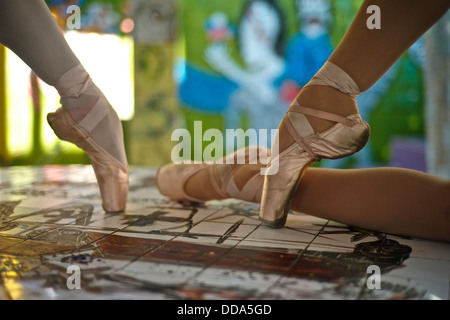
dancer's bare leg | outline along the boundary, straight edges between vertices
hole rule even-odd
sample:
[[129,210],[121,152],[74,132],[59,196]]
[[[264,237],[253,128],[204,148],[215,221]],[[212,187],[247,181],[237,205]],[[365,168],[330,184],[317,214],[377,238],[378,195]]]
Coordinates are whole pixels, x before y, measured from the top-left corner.
[[[355,81],[361,92],[370,88],[401,56],[419,38],[436,22],[444,15],[450,6],[450,0],[417,1],[403,0],[365,0],[356,15],[352,23],[342,40],[328,60],[342,69]],[[333,88],[324,86],[307,86],[302,89],[296,99],[300,105],[345,116],[358,113],[358,109],[355,99]],[[368,29],[366,23],[370,15],[366,13],[367,7],[371,5],[377,5],[381,11],[381,29]],[[307,116],[310,123],[316,132],[322,132],[336,123],[321,119]],[[282,123],[279,128],[280,132],[280,151],[284,150],[294,142]]]
[[[450,241],[450,182],[422,172],[398,168],[338,169],[309,168],[306,172],[292,203],[291,210],[358,227],[387,233],[439,240]],[[219,195],[214,192],[206,171],[202,171],[189,179],[185,191],[191,196],[204,200],[221,199]],[[234,178],[238,187],[242,188],[250,178],[260,173],[261,165],[255,165],[247,164],[242,166],[236,173]]]
[[419,171],[397,168],[378,168],[338,170],[334,169],[310,168],[306,173],[294,199],[291,208],[293,210],[358,227],[395,234],[441,240],[450,241],[450,181],[439,178]]

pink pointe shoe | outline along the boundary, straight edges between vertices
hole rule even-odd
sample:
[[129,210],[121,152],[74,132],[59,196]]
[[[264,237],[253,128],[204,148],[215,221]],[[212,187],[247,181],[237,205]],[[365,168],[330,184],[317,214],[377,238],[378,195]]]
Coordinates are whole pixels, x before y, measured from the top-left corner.
[[[304,173],[311,164],[322,159],[339,159],[353,154],[365,147],[370,135],[370,129],[368,124],[362,120],[358,113],[345,117],[301,106],[295,101],[289,108],[286,114],[284,123],[288,132],[295,141],[292,145],[276,156],[273,152],[265,174],[259,219],[269,225],[276,228],[284,226],[291,203]],[[328,61],[317,74],[307,85],[323,85],[330,86],[354,97],[359,93],[359,89],[354,81],[343,70]],[[336,124],[324,132],[315,133],[304,115],[320,118],[335,122]]]
[[[249,147],[238,151],[223,158],[222,164],[217,163],[211,164],[169,164],[162,167],[158,170],[157,179],[157,186],[160,192],[174,201],[190,203],[203,203],[206,201],[190,196],[186,191],[186,185],[189,179],[197,173],[201,171],[205,170],[215,191],[219,195],[219,199],[234,198],[246,201],[259,202],[261,198],[263,179],[263,175],[257,174],[247,181],[247,182],[240,190],[235,182],[234,177],[237,170],[244,164],[256,164],[262,153],[266,158],[269,151],[262,147]],[[238,161],[238,153],[245,151],[245,161]],[[205,187],[199,184],[199,188]]]
[[[122,126],[116,113],[104,96],[93,83],[90,77],[83,80],[82,91],[74,95],[71,91],[71,86],[56,86],[63,100],[76,98],[83,93],[98,96],[94,105],[83,119],[78,122],[74,121],[69,111],[61,107],[56,112],[47,114],[48,123],[61,140],[72,142],[87,153],[91,161],[96,176],[102,199],[102,207],[107,213],[122,212],[126,206],[128,190],[128,166],[124,150]],[[80,67],[73,69],[66,74],[66,85],[79,77],[80,73],[86,72]],[[103,146],[108,146],[108,151],[100,145],[99,141],[103,142]]]

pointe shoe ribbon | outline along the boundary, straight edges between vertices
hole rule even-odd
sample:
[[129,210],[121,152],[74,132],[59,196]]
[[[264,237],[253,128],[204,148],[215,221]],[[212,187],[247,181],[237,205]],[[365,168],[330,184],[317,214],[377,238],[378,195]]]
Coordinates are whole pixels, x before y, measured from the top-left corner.
[[223,164],[219,164],[209,165],[207,168],[210,180],[216,192],[223,198],[234,198],[246,201],[260,201],[262,192],[261,186],[263,182],[263,175],[256,175],[249,179],[241,189],[237,187],[234,177],[241,164],[246,164],[251,163],[256,164],[261,154],[267,155],[270,152],[266,148],[258,146],[253,146],[238,150],[234,153],[227,156],[222,160]]
[[[257,157],[264,152],[266,156],[269,152],[266,148],[260,147],[249,147],[238,151],[225,157],[218,163],[209,164],[205,163],[199,164],[169,164],[159,168],[157,175],[157,186],[161,194],[166,196],[175,201],[184,202],[203,203],[206,201],[189,196],[186,190],[186,182],[193,176],[200,171],[205,170],[208,174],[209,181],[221,199],[228,198],[234,198],[246,201],[260,201],[262,192],[263,176],[258,174],[249,179],[241,189],[237,187],[234,177],[238,169],[244,164],[253,163],[257,163]],[[239,161],[241,152],[245,151],[244,161]]]

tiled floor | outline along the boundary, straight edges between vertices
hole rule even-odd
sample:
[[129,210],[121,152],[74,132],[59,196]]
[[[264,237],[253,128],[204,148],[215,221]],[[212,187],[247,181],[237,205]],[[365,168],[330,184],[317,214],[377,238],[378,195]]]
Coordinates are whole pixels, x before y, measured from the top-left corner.
[[[13,167],[0,169],[0,299],[275,299],[280,300],[305,299],[449,299],[450,244],[395,236],[354,229],[334,222],[300,214],[290,214],[286,228],[276,229],[261,225],[257,218],[259,205],[233,200],[207,203],[204,207],[188,207],[170,201],[158,193],[154,183],[156,170],[151,168],[132,168],[128,210],[121,214],[106,214],[102,211],[94,175],[90,166],[49,166],[45,167]],[[377,266],[381,273],[378,279],[368,266]],[[372,284],[380,284],[381,289],[372,288]]]

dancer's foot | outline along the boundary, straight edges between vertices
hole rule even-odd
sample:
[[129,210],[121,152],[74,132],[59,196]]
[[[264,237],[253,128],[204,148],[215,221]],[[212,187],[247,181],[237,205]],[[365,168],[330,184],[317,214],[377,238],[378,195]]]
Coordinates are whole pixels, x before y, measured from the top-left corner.
[[[344,117],[359,113],[356,101],[356,99],[332,87],[324,86],[314,86],[305,86],[299,93],[295,100],[299,105],[335,114]],[[288,132],[284,123],[288,119],[284,118],[278,128],[280,132],[279,137],[279,151],[281,152],[291,146],[295,141]],[[322,132],[330,128],[337,123],[324,119],[311,116],[305,115],[314,132]]]
[[359,92],[357,85],[343,70],[328,61],[302,91],[290,107],[280,125],[272,150],[279,150],[277,154],[272,151],[272,157],[265,176],[260,215],[261,220],[275,227],[280,227],[284,225],[292,198],[306,169],[314,162],[319,161],[324,158],[335,159],[351,155],[360,150],[367,143],[370,130],[368,124],[362,121],[358,113],[355,98]]
[[[259,160],[261,159],[260,153],[266,158],[269,151],[262,147],[249,147],[238,151],[224,158],[223,164],[171,164],[163,166],[158,170],[157,181],[157,186],[160,192],[174,201],[200,203],[211,200],[220,200],[228,198],[234,198],[246,201],[259,202],[261,197],[263,178],[259,171],[264,167]],[[245,152],[245,160],[243,164],[237,161],[238,153],[243,151]],[[233,159],[232,161],[227,161],[227,157]]]
[[118,116],[103,94],[92,81],[82,66],[78,65],[64,74],[55,85],[61,97],[62,108],[53,113],[48,114],[47,118],[50,125],[60,139],[71,142],[86,151],[91,160],[101,193],[103,209],[107,212],[119,212],[125,209],[128,190],[128,164],[124,146],[122,125]]

